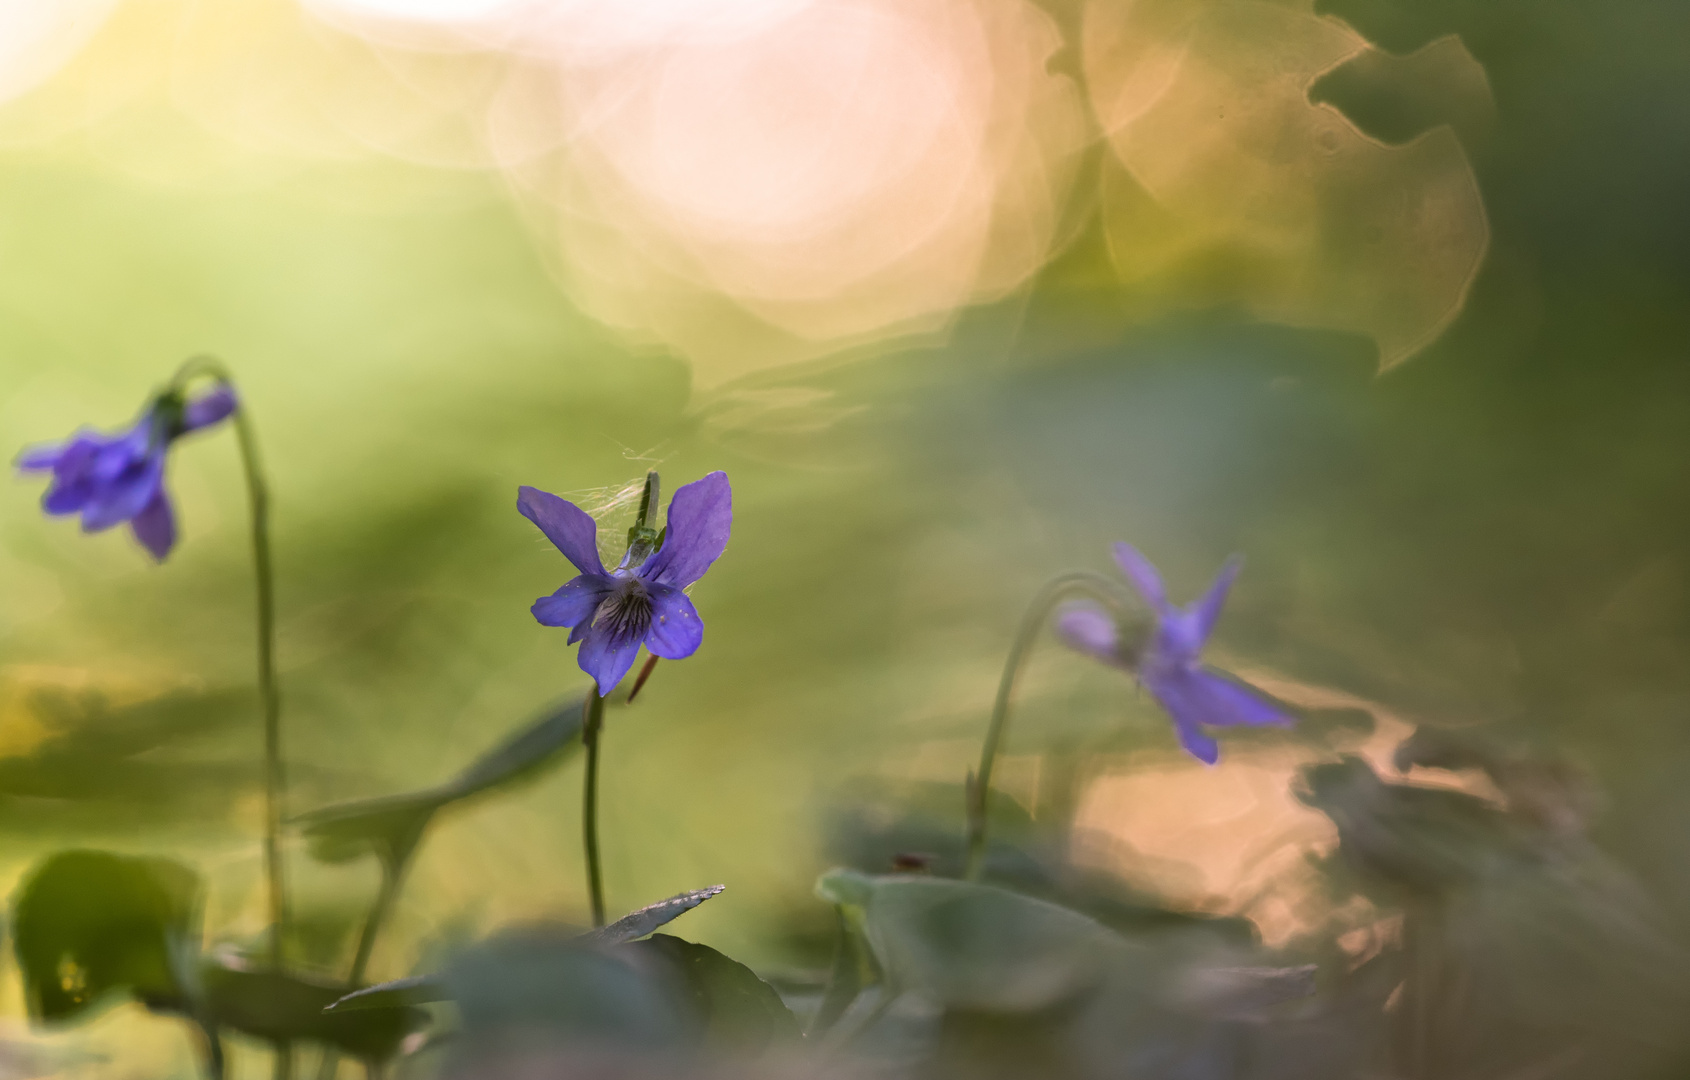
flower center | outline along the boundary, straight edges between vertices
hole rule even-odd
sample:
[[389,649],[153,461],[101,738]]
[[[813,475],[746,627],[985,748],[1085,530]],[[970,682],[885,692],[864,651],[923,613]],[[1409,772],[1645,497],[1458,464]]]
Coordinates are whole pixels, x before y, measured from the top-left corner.
[[643,638],[650,625],[652,617],[652,601],[642,582],[636,578],[623,579],[615,591],[601,601],[592,618],[592,625],[620,638]]

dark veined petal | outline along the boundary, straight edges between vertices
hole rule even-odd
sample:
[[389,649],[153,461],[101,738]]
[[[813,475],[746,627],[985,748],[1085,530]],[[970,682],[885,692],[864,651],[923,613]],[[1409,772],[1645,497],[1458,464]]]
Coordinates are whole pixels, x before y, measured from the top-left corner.
[[113,437],[99,437],[86,463],[81,469],[97,487],[124,482],[136,476],[138,468],[151,458],[160,457],[162,451],[154,447],[152,433],[153,421],[150,413],[145,415],[129,430]]
[[215,424],[231,416],[238,406],[238,399],[233,386],[226,383],[220,383],[215,388],[203,395],[185,403],[182,414],[182,433],[195,431]]
[[1105,611],[1093,604],[1082,602],[1066,605],[1059,611],[1053,627],[1059,639],[1072,648],[1110,664],[1119,664],[1119,632],[1114,619]]
[[581,669],[595,679],[600,696],[608,696],[633,665],[642,644],[643,632],[639,634],[616,633],[604,625],[590,625],[583,638],[578,654],[578,663]]
[[161,493],[164,475],[164,459],[162,454],[151,454],[131,463],[123,473],[102,484],[96,482],[83,512],[82,527],[85,532],[99,531],[136,516]]
[[1124,542],[1117,542],[1114,547],[1114,554],[1118,565],[1144,601],[1159,614],[1168,612],[1170,608],[1161,579],[1155,568],[1136,548]]
[[520,512],[538,527],[583,575],[606,576],[596,545],[597,526],[593,518],[575,505],[557,496],[529,486],[521,486],[519,490],[518,508]]
[[131,519],[131,527],[136,538],[158,561],[163,561],[174,545],[176,537],[176,526],[172,506],[164,489],[160,485],[151,501]]
[[677,489],[669,507],[662,548],[639,569],[639,576],[646,581],[683,588],[698,580],[722,553],[728,541],[732,522],[732,500],[730,484],[725,472],[717,471]]
[[584,574],[573,579],[549,596],[538,599],[531,607],[535,619],[543,625],[555,627],[580,627],[590,622],[594,612],[607,594],[615,587],[611,578]]
[[1242,562],[1238,556],[1231,557],[1218,573],[1206,594],[1191,606],[1188,613],[1192,619],[1198,643],[1205,642],[1210,635],[1224,605],[1230,588],[1241,568]]
[[1209,668],[1187,676],[1189,685],[1185,693],[1204,724],[1211,726],[1290,726],[1293,718],[1255,689]]
[[678,660],[692,655],[701,645],[703,634],[703,623],[690,600],[680,589],[660,584],[647,585],[652,605],[651,623],[645,637],[645,645],[652,654],[665,659]]
[[1199,760],[1212,765],[1218,760],[1218,743],[1201,729],[1205,720],[1200,702],[1193,692],[1193,672],[1175,671],[1145,676],[1145,684],[1157,701],[1168,714],[1182,747]]

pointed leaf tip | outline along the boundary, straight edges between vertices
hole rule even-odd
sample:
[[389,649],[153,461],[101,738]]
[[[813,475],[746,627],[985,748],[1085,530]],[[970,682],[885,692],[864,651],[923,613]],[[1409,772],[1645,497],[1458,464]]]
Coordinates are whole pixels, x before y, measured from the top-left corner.
[[726,889],[724,884],[719,884],[701,889],[683,893],[637,910],[606,926],[581,935],[577,940],[583,944],[596,945],[609,945],[625,943],[643,937]]

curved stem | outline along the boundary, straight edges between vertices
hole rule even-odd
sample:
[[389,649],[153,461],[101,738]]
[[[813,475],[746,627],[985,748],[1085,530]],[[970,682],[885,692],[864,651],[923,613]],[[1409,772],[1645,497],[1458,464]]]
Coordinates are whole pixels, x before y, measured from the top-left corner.
[[1071,592],[1088,592],[1123,612],[1130,606],[1123,590],[1116,582],[1094,571],[1080,570],[1060,574],[1043,584],[1024,613],[1005,663],[984,742],[978,771],[971,776],[968,791],[968,826],[964,878],[977,881],[982,870],[986,844],[987,810],[993,766],[1006,730],[1010,703],[1017,677],[1031,647],[1058,600]]
[[597,803],[599,742],[602,731],[603,699],[595,687],[589,693],[584,705],[583,741],[587,752],[583,796],[583,841],[588,875],[593,924],[596,929],[605,926],[605,915],[597,827]]
[[[257,445],[256,432],[246,403],[240,400],[232,416],[238,440],[249,499],[252,544],[257,598],[257,681],[263,708],[265,807],[264,854],[270,922],[269,958],[273,969],[281,971],[288,915],[280,843],[285,781],[280,743],[280,698],[275,675],[274,649],[275,627],[274,580],[269,541],[269,495]],[[234,385],[228,369],[217,358],[201,356],[189,359],[178,370],[170,385],[179,390],[195,377],[207,377],[224,384]],[[291,1071],[291,1049],[278,1048],[274,1075],[285,1078]]]

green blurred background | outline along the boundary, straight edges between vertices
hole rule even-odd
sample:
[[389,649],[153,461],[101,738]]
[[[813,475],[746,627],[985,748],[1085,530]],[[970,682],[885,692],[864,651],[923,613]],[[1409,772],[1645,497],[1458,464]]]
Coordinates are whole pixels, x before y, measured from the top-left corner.
[[[1332,2],[1138,6],[1157,33],[1213,68],[1284,57],[1261,8],[1310,32],[1360,35],[1351,59],[1287,76],[1322,121],[1371,146],[1442,145],[1451,180],[1304,162],[1293,130],[1250,160],[1297,160],[1277,181],[1317,201],[1298,234],[1259,244],[1253,219],[1164,244],[1183,187],[1160,190],[1099,103],[1071,112],[1088,124],[1061,153],[1038,257],[1003,284],[974,283],[915,319],[846,317],[835,335],[697,287],[701,314],[641,327],[582,303],[573,246],[509,169],[375,147],[281,148],[196,114],[195,53],[203,5],[129,2],[58,72],[0,104],[0,446],[60,438],[81,423],[116,427],[183,357],[204,351],[226,358],[258,423],[274,494],[291,808],[437,781],[556,698],[585,686],[562,633],[536,625],[527,606],[573,571],[514,509],[520,483],[591,500],[654,467],[668,487],[725,468],[736,492],[728,553],[693,592],[709,630],[694,658],[660,665],[641,702],[610,714],[604,771],[604,843],[612,909],[720,881],[729,892],[688,917],[687,932],[760,966],[808,965],[827,911],[809,898],[827,864],[827,809],[864,776],[959,783],[1021,607],[1041,579],[1075,565],[1107,568],[1108,543],[1129,538],[1161,565],[1177,597],[1195,594],[1231,552],[1248,560],[1217,640],[1219,657],[1241,670],[1369,703],[1379,717],[1497,726],[1589,769],[1603,804],[1595,832],[1673,913],[1690,901],[1690,21],[1679,4]],[[37,513],[34,482],[16,481],[0,516],[0,832],[5,880],[65,843],[169,852],[202,865],[213,881],[208,923],[230,938],[257,935],[261,922],[252,602],[240,473],[226,434],[197,437],[174,457],[183,542],[154,568],[122,530],[88,539]],[[503,800],[466,807],[433,833],[402,899],[374,974],[405,973],[443,945],[517,917],[582,918],[577,762]],[[1151,706],[1127,682],[1052,650],[1040,654],[1010,750],[1026,762],[1053,748],[1096,756],[1092,781],[1122,770],[1186,770]],[[1468,245],[1471,285],[1368,232],[1387,202],[1446,183],[1475,183],[1483,211],[1446,231],[1416,233],[1414,254]],[[289,852],[308,949],[337,964],[351,918],[375,883],[374,867],[316,867]],[[1018,15],[1041,33],[1039,75],[1095,91],[1107,62],[1086,53],[1087,30],[1111,15],[1059,2]],[[1441,287],[1457,299],[1448,322],[1396,313]],[[1465,59],[1453,67],[1401,59],[1456,34]],[[1228,762],[1284,757],[1272,740],[1240,740]],[[231,4],[254,19],[310,20],[285,5]],[[140,1038],[129,1013],[103,1020],[110,1039]],[[160,1034],[163,1059],[190,1062],[179,1033]],[[619,231],[609,210],[597,223],[631,245],[651,223]],[[1170,787],[1168,814],[1204,814]],[[357,37],[324,21],[309,41]],[[1225,50],[1190,28],[1223,25]]]

